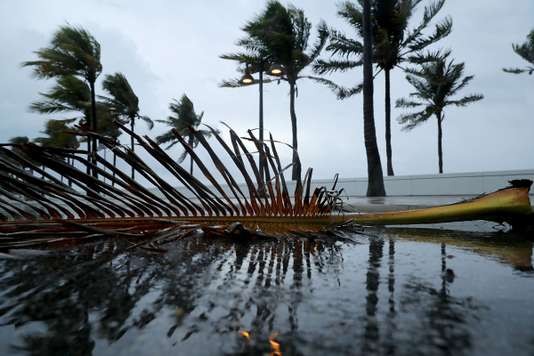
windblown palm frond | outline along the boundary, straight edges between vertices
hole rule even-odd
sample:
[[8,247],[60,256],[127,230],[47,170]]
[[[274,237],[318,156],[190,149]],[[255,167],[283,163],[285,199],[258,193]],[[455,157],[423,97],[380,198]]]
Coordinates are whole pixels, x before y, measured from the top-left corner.
[[67,75],[78,75],[90,82],[95,80],[102,70],[102,66],[100,62],[100,45],[92,35],[86,29],[70,26],[62,26],[54,33],[50,47],[40,49],[35,52],[39,59],[34,61],[27,61],[22,63],[23,66],[28,66],[33,67],[35,75],[40,78],[50,78]]
[[[104,78],[103,85],[104,90],[108,93],[109,97],[99,96],[109,110],[108,113],[112,115],[113,119],[124,123],[129,121],[130,125],[130,129],[135,132],[135,123],[136,119],[141,119],[146,123],[149,129],[153,128],[153,121],[147,116],[140,115],[139,100],[125,76],[121,73],[116,73],[112,75],[108,75]],[[135,151],[135,146],[132,138],[130,144],[131,151]],[[135,178],[135,172],[132,168],[131,174],[132,178]]]
[[534,29],[528,35],[526,41],[522,44],[513,44],[513,49],[515,53],[519,55],[519,56],[530,64],[524,68],[503,68],[504,72],[515,74],[527,73],[531,76],[534,72]]
[[145,121],[149,128],[152,129],[153,123],[149,117],[140,115],[139,100],[125,76],[121,73],[116,73],[112,75],[106,75],[102,84],[103,88],[109,95],[108,97],[104,96],[100,96],[101,100],[108,105],[113,114],[123,121],[131,123],[137,119]]
[[90,116],[91,100],[90,88],[83,80],[71,75],[66,75],[57,78],[55,86],[47,92],[41,93],[40,94],[45,100],[35,102],[30,105],[30,110],[43,114],[48,114],[64,112],[78,112],[82,114],[82,117],[86,117]]
[[74,128],[68,125],[73,123],[75,119],[69,119],[65,120],[48,120],[46,124],[45,129],[42,133],[46,135],[45,137],[39,137],[34,140],[43,146],[64,149],[72,149],[76,150],[79,146],[79,143],[76,136],[73,134]]

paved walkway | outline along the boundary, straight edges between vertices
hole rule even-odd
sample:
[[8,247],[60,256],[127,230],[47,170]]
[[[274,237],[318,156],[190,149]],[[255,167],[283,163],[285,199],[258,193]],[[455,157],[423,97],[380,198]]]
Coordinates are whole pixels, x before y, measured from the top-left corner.
[[[371,198],[363,197],[352,197],[343,199],[344,208],[351,211],[366,212],[376,212],[396,210],[401,210],[421,208],[455,203],[467,199],[471,199],[476,196],[392,196],[390,197],[375,197]],[[534,196],[531,195],[531,202],[534,206]]]

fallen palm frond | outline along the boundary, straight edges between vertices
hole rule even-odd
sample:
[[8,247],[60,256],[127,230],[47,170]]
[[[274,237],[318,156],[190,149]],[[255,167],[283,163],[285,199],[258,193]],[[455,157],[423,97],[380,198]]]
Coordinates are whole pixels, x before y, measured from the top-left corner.
[[[236,178],[222,159],[202,135],[198,134],[197,139],[208,154],[214,168],[210,168],[177,132],[173,132],[183,148],[191,157],[200,172],[198,177],[193,176],[148,137],[141,137],[123,126],[119,125],[159,166],[158,171],[148,165],[137,153],[109,138],[91,133],[83,133],[90,138],[98,138],[99,142],[125,163],[141,177],[155,188],[149,189],[97,154],[96,164],[84,158],[87,152],[39,146],[31,143],[20,145],[14,150],[5,145],[0,146],[0,248],[25,247],[49,243],[67,243],[110,236],[124,237],[131,239],[165,239],[166,235],[181,236],[195,231],[213,235],[236,235],[237,231],[244,235],[262,235],[266,232],[279,236],[291,231],[309,232],[318,231],[317,226],[286,229],[279,227],[259,228],[263,221],[276,222],[278,218],[299,217],[309,218],[329,216],[339,204],[339,191],[322,187],[311,189],[312,169],[307,171],[303,180],[296,181],[294,193],[289,191],[274,139],[262,144],[249,129],[246,140],[252,142],[257,152],[257,157],[249,150],[243,140],[229,128],[230,145],[224,141],[217,130],[207,127],[239,173]],[[262,159],[267,164],[262,174],[258,162]],[[176,184],[169,183],[168,175],[176,179]],[[231,224],[241,220],[247,220],[243,225]],[[246,189],[239,185],[237,181],[245,181]],[[241,226],[238,230],[227,230],[232,226]],[[96,172],[99,179],[85,172]],[[221,176],[225,186],[218,180],[217,176]],[[182,185],[183,189],[177,189],[175,185]],[[64,182],[57,177],[67,178]]]
[[[343,231],[360,232],[354,223],[366,225],[387,225],[433,223],[469,220],[486,220],[509,223],[517,227],[528,225],[533,216],[529,198],[530,181],[513,181],[511,187],[461,203],[423,209],[382,213],[350,214],[339,214],[341,190],[336,190],[337,176],[333,188],[317,187],[312,189],[312,169],[307,170],[304,178],[296,180],[294,192],[290,192],[284,177],[284,171],[272,135],[266,143],[260,142],[250,129],[244,140],[229,128],[230,144],[226,143],[217,131],[208,127],[230,163],[224,165],[224,160],[202,135],[198,134],[198,142],[209,155],[209,164],[198,155],[178,133],[174,132],[179,142],[198,167],[198,178],[192,175],[177,163],[148,136],[141,137],[123,126],[118,125],[156,162],[157,168],[149,166],[139,154],[109,138],[91,133],[83,133],[91,139],[96,138],[128,167],[120,170],[97,154],[96,163],[87,160],[85,151],[44,147],[29,143],[17,145],[16,150],[8,149],[9,145],[0,145],[0,250],[51,244],[68,244],[108,237],[128,238],[133,247],[142,247],[156,252],[163,251],[162,245],[174,239],[199,234],[216,237],[242,238],[276,236],[313,236],[318,234],[343,238]],[[130,169],[155,188],[150,189],[130,177]],[[254,144],[255,153],[251,152],[244,141]],[[266,162],[263,172],[258,168],[260,159]],[[85,172],[97,172],[97,178]],[[175,179],[174,183],[169,180],[169,175]]]

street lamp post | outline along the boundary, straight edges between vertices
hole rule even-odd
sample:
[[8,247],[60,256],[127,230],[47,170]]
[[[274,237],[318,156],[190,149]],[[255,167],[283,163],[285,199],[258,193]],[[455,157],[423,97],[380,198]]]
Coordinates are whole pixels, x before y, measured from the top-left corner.
[[[259,91],[259,141],[263,146],[264,140],[264,132],[263,128],[264,126],[263,103],[263,87],[264,81],[263,76],[265,69],[265,61],[262,60],[259,64],[259,68],[258,73],[259,77],[258,81]],[[247,85],[252,85],[255,81],[249,70],[249,65],[247,62],[246,66],[245,73],[241,79],[241,83]],[[274,76],[281,76],[283,73],[283,68],[279,65],[275,64],[270,66],[268,73]],[[259,171],[260,177],[264,178],[264,172],[266,163],[264,159],[260,156],[259,165]],[[263,190],[264,186],[259,188]]]

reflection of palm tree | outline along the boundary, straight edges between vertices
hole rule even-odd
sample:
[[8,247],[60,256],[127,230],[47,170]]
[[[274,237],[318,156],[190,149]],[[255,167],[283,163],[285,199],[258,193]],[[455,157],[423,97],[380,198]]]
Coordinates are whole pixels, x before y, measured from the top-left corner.
[[[165,149],[169,149],[179,142],[175,135],[178,134],[184,138],[191,148],[195,148],[199,142],[196,135],[202,135],[208,137],[212,134],[207,130],[198,129],[199,125],[201,124],[204,113],[196,114],[192,101],[184,94],[179,101],[175,100],[169,107],[173,115],[169,116],[166,120],[156,120],[167,125],[172,128],[165,133],[155,138],[158,144],[170,143]],[[188,153],[185,150],[178,160],[178,162],[182,162],[186,157]],[[191,155],[190,160],[190,173],[193,174],[193,158]]]
[[380,337],[378,323],[376,316],[379,299],[378,298],[378,294],[380,279],[380,274],[379,270],[381,266],[381,261],[383,254],[383,247],[384,243],[381,238],[372,238],[369,242],[369,254],[368,267],[366,279],[366,287],[367,291],[366,304],[366,320],[362,350],[364,354],[377,353],[377,348]]
[[395,319],[397,314],[395,298],[395,240],[389,237],[388,242],[388,293],[389,291],[388,304],[389,307],[387,315],[387,328],[384,340],[386,354],[390,355],[394,355],[397,346],[393,336],[397,330],[396,320]]
[[[123,253],[122,244],[83,245],[73,254],[55,254],[21,260],[3,260],[0,264],[0,289],[11,292],[0,294],[0,325],[18,325],[27,337],[15,340],[26,352],[33,354],[91,354],[99,337],[114,342],[122,338],[135,328],[143,329],[158,319],[158,324],[172,315],[167,336],[184,340],[200,331],[222,336],[228,340],[228,335],[234,336],[239,327],[251,327],[251,334],[262,344],[251,344],[253,354],[264,350],[268,338],[280,322],[290,324],[293,330],[299,329],[298,308],[305,292],[312,294],[312,288],[306,291],[303,284],[307,250],[311,251],[309,259],[315,270],[337,266],[342,263],[341,250],[334,242],[325,240],[294,240],[290,238],[274,242],[270,241],[238,242],[219,240],[215,244],[201,236],[180,241],[162,258],[154,258],[141,251]],[[43,321],[44,334],[29,328],[32,321]],[[287,290],[292,296],[286,300],[280,300],[280,290]],[[278,309],[287,303],[291,311],[290,316]],[[268,288],[268,280],[278,280],[278,288]],[[293,278],[284,283],[286,273]],[[295,346],[289,343],[283,346],[290,349]]]
[[[126,78],[122,73],[114,73],[116,74],[106,76],[103,82],[103,88],[111,97],[102,97],[102,100],[107,104],[110,109],[112,114],[117,116],[118,119],[127,120],[130,124],[131,131],[135,133],[135,119],[141,119],[148,125],[149,129],[152,129],[153,123],[149,117],[140,115],[139,100]],[[135,150],[134,141],[134,137],[131,135],[131,148],[133,153]],[[133,180],[135,176],[135,171],[132,166],[131,177]]]
[[[51,47],[39,49],[36,53],[39,60],[23,62],[23,66],[30,66],[34,68],[34,74],[40,78],[54,78],[64,76],[75,76],[83,79],[89,85],[90,95],[91,120],[89,124],[91,131],[97,131],[98,127],[97,118],[97,106],[95,98],[95,82],[97,78],[102,70],[102,66],[100,62],[100,45],[92,35],[84,29],[67,25],[59,28],[54,34],[50,46]],[[96,137],[92,143],[92,148],[90,154],[95,165],[96,163]],[[92,173],[96,176],[96,170]]]

